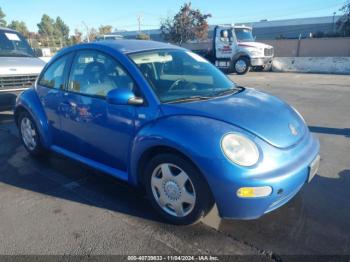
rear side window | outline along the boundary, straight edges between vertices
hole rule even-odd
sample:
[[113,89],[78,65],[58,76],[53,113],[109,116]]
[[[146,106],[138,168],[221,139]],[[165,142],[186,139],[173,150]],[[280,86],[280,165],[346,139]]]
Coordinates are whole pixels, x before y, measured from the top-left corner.
[[89,50],[78,52],[73,62],[68,86],[68,90],[70,91],[88,95],[100,97],[105,97],[109,91],[118,88],[128,88],[134,91],[135,87],[135,84],[133,80],[120,64],[114,58],[98,51]]
[[64,81],[64,77],[65,68],[69,60],[69,56],[67,55],[61,58],[60,58],[54,62],[49,66],[41,77],[39,81],[39,85],[44,86],[50,88],[59,89],[63,89]]

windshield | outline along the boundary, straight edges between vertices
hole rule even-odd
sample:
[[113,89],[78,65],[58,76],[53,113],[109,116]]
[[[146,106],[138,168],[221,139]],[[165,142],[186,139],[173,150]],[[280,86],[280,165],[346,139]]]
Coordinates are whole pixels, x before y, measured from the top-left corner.
[[236,92],[240,90],[228,77],[202,57],[189,51],[177,50],[159,50],[154,51],[131,54],[129,56],[139,68],[148,81],[161,102],[165,103],[174,102],[181,102],[197,100],[208,99],[219,96]]
[[255,41],[254,36],[253,38],[252,30],[247,28],[235,28],[236,38],[237,36],[238,41]]
[[30,57],[34,56],[34,54],[31,48],[25,38],[15,32],[7,31],[0,31],[0,56],[5,57]]

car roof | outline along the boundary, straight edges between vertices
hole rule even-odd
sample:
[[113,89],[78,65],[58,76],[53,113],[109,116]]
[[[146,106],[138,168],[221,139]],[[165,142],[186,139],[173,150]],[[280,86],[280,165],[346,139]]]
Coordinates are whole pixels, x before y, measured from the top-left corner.
[[131,53],[143,51],[162,49],[182,49],[181,47],[167,43],[159,42],[148,40],[133,40],[120,39],[116,40],[103,40],[81,45],[81,46],[94,45],[104,46],[115,49],[122,53],[126,54]]

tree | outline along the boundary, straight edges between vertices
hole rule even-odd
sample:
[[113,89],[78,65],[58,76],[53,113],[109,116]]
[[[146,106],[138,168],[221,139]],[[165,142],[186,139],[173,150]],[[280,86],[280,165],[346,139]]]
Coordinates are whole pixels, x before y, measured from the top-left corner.
[[41,19],[40,23],[37,24],[39,30],[38,31],[40,35],[43,39],[44,45],[53,46],[63,46],[69,44],[69,33],[70,29],[69,28],[59,16],[54,20],[54,19],[49,16],[45,14],[44,14]]
[[76,29],[75,28],[74,35],[72,37],[72,43],[74,44],[81,43],[82,41],[82,37],[83,33],[80,30]]
[[27,37],[33,49],[34,48],[40,48],[42,43],[41,42],[41,37],[38,33],[34,32],[29,32]]
[[55,26],[55,22],[52,18],[45,14],[44,14],[41,19],[40,23],[37,24],[38,28],[38,32],[42,38],[42,41],[41,41],[44,46],[56,46],[55,39],[54,41]]
[[26,22],[15,20],[13,20],[8,26],[8,28],[10,28],[17,31],[21,33],[26,37],[30,36],[29,35],[29,31],[25,23]]
[[112,33],[112,31],[113,27],[110,25],[101,25],[99,28],[99,33],[100,35],[104,35]]
[[6,15],[2,10],[1,6],[0,9],[0,27],[6,27],[7,25],[7,23],[5,19]]
[[337,23],[338,30],[345,36],[350,36],[350,1],[349,1],[339,10],[344,12],[343,16],[341,17]]
[[180,9],[180,10],[173,18],[169,18],[169,17],[162,22],[160,29],[165,40],[176,43],[181,44],[187,41],[197,39],[202,40],[207,38],[208,34],[208,29],[209,27],[207,21],[208,18],[211,17],[211,14],[203,14],[197,9],[192,9],[191,3],[185,3]]
[[69,39],[69,33],[70,29],[69,28],[59,16],[56,19],[54,26],[54,33],[56,37],[61,38],[66,41]]
[[95,40],[98,34],[98,32],[95,28],[91,28],[90,30],[89,28],[88,35],[87,33],[89,41],[91,41]]
[[38,31],[40,35],[48,37],[52,37],[54,35],[55,29],[54,20],[50,17],[48,15],[44,14],[41,19],[40,23],[37,24],[38,28]]

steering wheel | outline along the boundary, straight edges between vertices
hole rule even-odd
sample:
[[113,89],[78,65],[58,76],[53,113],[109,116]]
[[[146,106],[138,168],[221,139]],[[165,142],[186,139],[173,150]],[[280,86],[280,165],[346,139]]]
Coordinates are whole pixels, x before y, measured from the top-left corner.
[[[169,91],[173,91],[177,89],[181,90],[182,89],[186,89],[188,87],[193,86],[195,87],[191,90],[196,90],[196,88],[194,84],[184,79],[179,79],[177,80],[170,86]],[[181,85],[179,84],[184,83]]]

